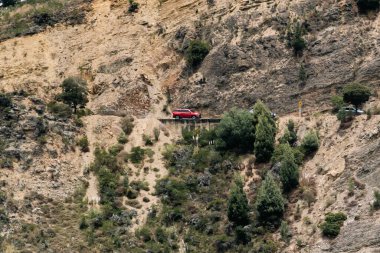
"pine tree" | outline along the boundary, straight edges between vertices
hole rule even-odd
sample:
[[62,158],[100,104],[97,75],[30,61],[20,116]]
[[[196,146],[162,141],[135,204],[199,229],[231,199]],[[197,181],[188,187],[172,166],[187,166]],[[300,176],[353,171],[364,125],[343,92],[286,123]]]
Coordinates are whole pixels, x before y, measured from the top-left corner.
[[259,189],[256,199],[255,207],[258,213],[258,218],[263,222],[268,222],[273,224],[277,224],[283,215],[285,210],[284,199],[282,196],[280,188],[273,178],[272,174],[268,173]]
[[227,213],[229,220],[233,222],[237,225],[245,225],[249,223],[249,219],[248,214],[249,210],[248,201],[245,193],[243,189],[243,183],[241,178],[237,177],[235,180],[235,183],[230,193],[230,197],[228,201],[228,206]]
[[256,161],[259,162],[265,162],[269,161],[271,157],[274,150],[275,134],[275,130],[271,124],[266,116],[262,115],[261,115],[258,120],[258,124],[256,126],[256,133],[254,147],[254,152],[256,157]]
[[291,153],[286,156],[285,155],[281,161],[280,173],[280,177],[284,191],[287,192],[295,188],[299,183],[299,171],[298,166],[295,161],[295,159],[293,153]]

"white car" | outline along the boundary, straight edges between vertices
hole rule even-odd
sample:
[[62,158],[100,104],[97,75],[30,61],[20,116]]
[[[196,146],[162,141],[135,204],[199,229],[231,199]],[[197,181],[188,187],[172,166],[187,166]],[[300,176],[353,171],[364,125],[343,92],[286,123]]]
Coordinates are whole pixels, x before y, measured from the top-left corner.
[[349,112],[351,113],[361,115],[359,114],[364,114],[364,111],[360,109],[357,109],[357,110],[353,107],[343,107],[342,110],[346,111],[344,112]]

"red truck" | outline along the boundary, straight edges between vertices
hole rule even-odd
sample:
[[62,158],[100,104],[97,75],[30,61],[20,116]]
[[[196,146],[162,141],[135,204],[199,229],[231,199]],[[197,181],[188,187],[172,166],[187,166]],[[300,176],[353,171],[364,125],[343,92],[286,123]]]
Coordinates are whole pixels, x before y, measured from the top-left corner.
[[201,118],[201,113],[194,111],[190,109],[177,109],[172,112],[172,114],[173,118],[177,119],[186,118],[197,119]]

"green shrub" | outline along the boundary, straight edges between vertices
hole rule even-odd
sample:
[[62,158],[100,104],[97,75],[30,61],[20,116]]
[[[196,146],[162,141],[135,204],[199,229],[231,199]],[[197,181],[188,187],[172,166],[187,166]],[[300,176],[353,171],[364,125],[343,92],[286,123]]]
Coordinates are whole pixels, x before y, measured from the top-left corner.
[[131,154],[130,152],[129,157],[131,161],[131,162],[136,164],[141,163],[145,156],[145,150],[138,146],[137,147],[133,147],[131,150]]
[[178,206],[183,204],[187,199],[187,189],[186,184],[182,181],[178,179],[174,178],[165,178],[158,181],[155,188],[156,190],[156,194],[164,197],[162,199],[165,204],[169,204],[173,206]]
[[194,143],[194,135],[195,135],[194,131],[193,131],[188,127],[183,127],[181,130],[181,132],[182,138],[185,144],[190,144]]
[[317,151],[319,147],[319,139],[317,135],[314,131],[309,131],[305,136],[303,140],[302,141],[301,146],[305,154],[305,155],[309,155]]
[[335,95],[331,97],[331,101],[333,108],[333,112],[338,112],[342,107],[346,105],[346,103],[344,101],[343,96]]
[[291,234],[290,229],[286,221],[282,221],[281,224],[280,228],[280,232],[281,238],[284,242],[289,243],[292,236],[292,232]]
[[109,148],[109,153],[114,156],[115,156],[121,152],[124,148],[124,145],[122,144],[117,144],[113,145],[113,146]]
[[77,144],[80,148],[82,152],[89,152],[89,142],[87,136],[84,136],[78,140]]
[[116,190],[118,183],[118,178],[117,174],[112,173],[110,170],[105,167],[101,167],[97,174],[99,185],[99,191],[101,198],[101,203],[104,204],[111,204],[115,202],[116,194]]
[[224,114],[220,122],[216,128],[216,135],[217,137],[216,144],[219,149],[226,150],[235,150],[239,152],[245,152],[252,151],[254,146],[255,136],[255,125],[253,119],[253,115],[247,111],[234,108],[230,111]]
[[236,177],[234,186],[232,188],[230,192],[230,196],[228,202],[227,213],[228,219],[238,225],[245,225],[249,223],[249,219],[248,214],[249,210],[248,201],[245,193],[243,187],[243,182],[241,178],[240,177]]
[[259,221],[271,223],[276,225],[279,221],[283,215],[285,210],[285,202],[282,196],[281,191],[278,185],[275,181],[270,173],[268,173],[258,191],[255,204],[258,215]]
[[280,143],[282,144],[289,143],[292,147],[297,141],[297,135],[295,129],[295,125],[293,120],[289,120],[287,124],[287,128],[285,130],[284,134],[279,140]]
[[95,160],[91,166],[91,169],[96,173],[103,167],[105,167],[109,169],[112,173],[118,172],[122,169],[117,162],[117,158],[113,155],[109,153],[105,150],[97,147],[94,152],[95,156]]
[[364,103],[370,99],[371,93],[370,89],[368,87],[355,83],[351,83],[353,84],[346,85],[343,89],[343,98],[344,102],[349,103],[355,106],[356,109]]
[[133,117],[129,117],[127,116],[125,117],[120,121],[121,127],[124,132],[126,135],[130,135],[131,134],[134,127],[134,119]]
[[348,218],[347,217],[344,213],[339,212],[337,213],[327,213],[325,218],[325,222],[320,225],[320,227],[322,230],[323,235],[328,237],[333,238],[337,236],[339,234],[341,226],[343,226],[344,221]]
[[380,192],[378,191],[374,191],[374,194],[375,200],[372,205],[372,207],[376,210],[380,209]]
[[12,105],[12,101],[9,95],[2,93],[0,93],[0,108],[4,108],[11,107]]
[[118,143],[122,144],[126,144],[128,141],[128,139],[125,133],[123,132],[121,132],[117,139],[118,141]]
[[153,140],[152,142],[151,136],[143,134],[143,140],[145,145],[148,146],[152,146],[153,144]]
[[282,155],[279,160],[281,164],[280,170],[279,175],[280,173],[280,178],[283,188],[284,192],[288,192],[298,186],[299,182],[299,171],[298,166],[296,163],[293,151],[289,145],[285,144],[286,145],[287,145]]
[[193,40],[192,42],[191,40],[189,46],[185,52],[186,59],[187,63],[190,67],[196,67],[200,65],[209,52],[210,48],[209,44],[207,42],[198,40]]
[[74,112],[76,112],[78,106],[83,106],[83,107],[87,104],[88,100],[87,95],[87,83],[85,80],[78,77],[69,77],[64,80],[61,86],[63,90],[61,94],[57,96],[57,98],[70,106],[74,108]]
[[258,124],[256,126],[255,137],[254,148],[254,152],[256,157],[256,161],[259,162],[265,162],[269,161],[271,157],[274,150],[275,134],[276,134],[272,126],[268,120],[268,118],[263,115],[261,115],[258,120]]
[[380,1],[378,0],[356,0],[356,1],[358,8],[361,13],[366,13],[370,11],[378,11],[380,7]]
[[133,0],[129,0],[129,5],[130,3],[128,10],[128,12],[132,13],[133,12],[137,12],[137,11],[139,7],[139,3],[138,3]]
[[48,107],[48,111],[54,115],[60,118],[67,118],[71,117],[72,113],[70,106],[62,103],[53,102],[49,102],[47,106]]
[[159,140],[160,133],[160,129],[156,127],[156,128],[153,129],[154,138],[156,142]]

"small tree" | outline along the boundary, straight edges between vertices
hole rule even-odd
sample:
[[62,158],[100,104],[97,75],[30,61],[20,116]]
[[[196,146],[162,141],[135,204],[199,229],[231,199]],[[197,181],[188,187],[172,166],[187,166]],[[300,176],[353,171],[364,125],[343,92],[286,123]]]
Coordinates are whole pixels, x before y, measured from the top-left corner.
[[259,220],[270,223],[277,224],[283,215],[285,210],[284,199],[282,196],[280,188],[273,178],[272,174],[268,173],[265,179],[259,189],[257,195],[255,204],[258,215]]
[[2,7],[7,7],[15,5],[17,2],[16,0],[1,0],[0,2],[2,3]]
[[256,126],[256,133],[254,145],[254,150],[257,162],[265,162],[269,161],[271,157],[274,150],[275,134],[274,130],[272,126],[269,122],[267,117],[264,116],[266,115],[261,115],[259,118],[258,124]]
[[317,135],[314,131],[309,131],[305,136],[302,142],[301,146],[305,154],[305,155],[309,155],[317,151],[319,147],[319,139]]
[[137,12],[137,11],[139,7],[139,3],[138,3],[133,0],[129,0],[129,3],[130,5],[128,9],[128,12],[132,13],[133,12]]
[[304,49],[306,48],[307,44],[305,40],[302,36],[304,35],[304,29],[300,22],[298,22],[289,28],[287,35],[288,41],[288,45],[292,47],[296,56],[298,56],[302,55]]
[[253,145],[255,138],[255,127],[253,119],[253,115],[247,111],[235,108],[223,115],[221,121],[218,125],[215,132],[217,138],[216,141],[217,147],[224,150],[235,150],[241,152],[245,152],[253,150]]
[[285,130],[284,134],[279,140],[280,143],[283,144],[288,143],[293,146],[297,141],[297,134],[296,134],[294,121],[290,120],[289,120],[287,124],[287,128]]
[[230,197],[228,203],[227,212],[229,220],[233,222],[238,225],[244,225],[248,224],[249,220],[248,215],[249,210],[248,201],[245,193],[243,189],[243,183],[242,178],[238,177],[235,179],[235,183],[231,190],[230,195]]
[[357,110],[359,106],[360,106],[367,101],[368,101],[371,94],[371,91],[365,86],[355,83],[351,83],[353,84],[346,85],[343,89],[343,98],[344,102],[349,103],[350,103],[355,106],[356,110]]
[[255,126],[258,124],[259,118],[262,115],[267,118],[268,121],[273,129],[274,132],[276,128],[276,124],[271,114],[271,112],[267,106],[260,100],[258,100],[255,104],[252,109],[253,113],[253,121]]
[[198,40],[192,40],[194,41],[190,41],[190,44],[185,53],[186,58],[188,65],[192,67],[196,67],[200,65],[209,52],[210,48],[209,44],[207,42]]
[[281,161],[280,173],[280,177],[283,187],[284,192],[288,192],[298,186],[299,182],[299,172],[298,165],[296,164],[294,156],[292,151],[290,148],[290,152],[288,154],[284,155]]
[[80,78],[76,77],[70,77],[66,79],[65,79],[62,84],[61,86],[63,90],[63,92],[57,97],[65,103],[73,107],[74,108],[74,112],[76,112],[78,106],[85,106],[88,101],[87,94],[87,87],[86,89],[87,84],[86,81]]

